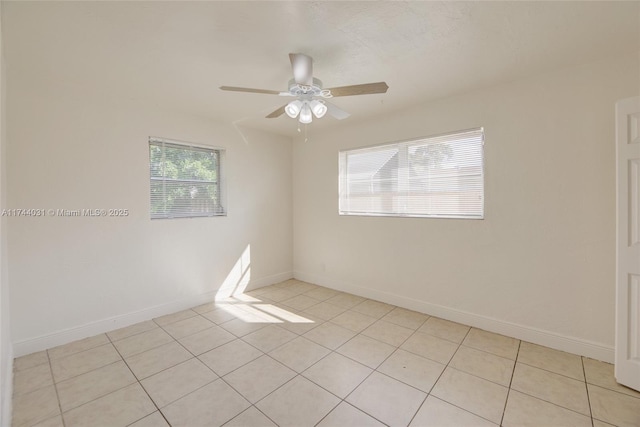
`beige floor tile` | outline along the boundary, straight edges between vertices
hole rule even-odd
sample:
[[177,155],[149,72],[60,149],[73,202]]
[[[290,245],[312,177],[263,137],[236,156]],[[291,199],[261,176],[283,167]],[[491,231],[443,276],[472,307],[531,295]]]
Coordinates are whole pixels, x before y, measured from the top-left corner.
[[382,320],[401,326],[415,330],[422,326],[429,317],[430,316],[417,312],[398,307],[397,307],[383,317]]
[[394,352],[396,348],[377,340],[361,335],[357,335],[335,351],[341,354],[365,365],[373,369],[377,368],[382,362]]
[[382,374],[374,372],[345,399],[352,405],[388,425],[408,425],[411,420],[427,396],[425,393]]
[[336,353],[332,353],[302,373],[304,376],[339,397],[344,398],[356,388],[373,370],[346,357]]
[[137,421],[156,410],[155,406],[144,391],[140,385],[137,383],[117,391],[90,402],[63,414],[66,427],[102,427],[125,426]]
[[321,319],[325,321],[332,319],[342,313],[348,309],[337,305],[330,304],[327,302],[322,302],[305,310],[304,309],[304,313],[308,313]]
[[412,421],[410,427],[494,427],[498,425],[485,419],[439,399],[433,396],[429,396]]
[[425,392],[429,393],[437,380],[445,368],[445,365],[433,361],[403,350],[399,349],[389,357],[377,370],[393,378],[408,384]]
[[613,425],[596,419],[593,419],[593,427],[617,427]]
[[172,342],[138,354],[125,359],[127,363],[139,381],[161,371],[176,365],[193,357],[186,349],[176,342]]
[[546,401],[586,415],[590,414],[585,382],[576,380],[517,362],[511,386],[514,390],[522,392]]
[[52,417],[33,425],[32,427],[64,427],[64,424],[61,415],[57,415],[53,417]]
[[220,326],[229,332],[238,337],[242,337],[246,335],[259,330],[265,327],[269,326],[269,323],[257,322],[247,322],[243,320],[239,319],[235,319],[225,322],[219,325]]
[[14,396],[27,393],[53,384],[53,379],[49,363],[48,363],[21,370],[15,372],[13,378],[13,394]]
[[317,288],[306,292],[303,294],[318,300],[324,301],[330,298],[339,294],[339,292],[331,289],[319,287]]
[[512,427],[519,426],[528,427],[553,426],[591,427],[591,418],[575,412],[530,396],[511,389],[504,414],[503,427]]
[[614,366],[611,364],[584,357],[583,360],[586,379],[588,383],[596,385],[636,397],[640,397],[640,392],[628,388],[616,382],[614,374]]
[[222,380],[218,379],[171,404],[161,410],[172,427],[218,426],[232,419],[250,406],[249,402]]
[[260,287],[254,288],[244,292],[246,295],[255,296],[261,295],[263,293],[271,289],[273,289],[269,286],[264,286]]
[[458,347],[458,344],[428,334],[417,332],[404,342],[400,348],[443,364],[448,364]]
[[336,406],[341,400],[303,377],[298,376],[256,404],[257,408],[280,426],[302,427],[315,425]]
[[209,368],[196,358],[194,358],[165,370],[145,379],[141,383],[157,406],[161,408],[205,385],[213,381],[218,378]]
[[282,301],[282,304],[295,310],[303,310],[316,305],[322,301],[320,301],[315,299],[309,296],[302,295],[298,295],[294,297],[284,301]]
[[302,335],[307,332],[326,322],[320,318],[305,312],[293,312],[294,316],[286,316],[285,322],[278,324],[278,326],[297,334]]
[[256,313],[261,313],[269,319],[271,323],[281,326],[290,323],[308,323],[312,320],[309,315],[300,311],[279,303],[270,304],[268,303],[257,303],[251,305],[251,309]]
[[157,411],[137,421],[128,427],[169,427],[169,425],[159,411]]
[[319,427],[343,427],[347,426],[362,427],[384,427],[385,425],[367,414],[366,414],[353,406],[343,401],[316,426]]
[[353,307],[352,310],[378,319],[389,313],[391,311],[396,307],[392,305],[372,300],[366,300]]
[[428,334],[457,343],[461,343],[469,331],[470,327],[460,324],[435,317],[430,317],[417,331]]
[[198,314],[190,309],[179,311],[180,312],[173,313],[166,315],[153,319],[155,323],[161,326],[165,326],[172,323],[194,317]]
[[61,407],[63,412],[84,404],[92,400],[118,390],[136,382],[135,378],[127,367],[124,362],[120,361],[61,382],[57,384],[58,395]]
[[19,426],[28,425],[32,425],[50,418],[60,413],[58,402],[55,389],[52,385],[37,390],[14,397],[13,402],[12,425]]
[[344,308],[345,309],[349,309],[359,304],[366,299],[355,295],[345,293],[341,293],[326,300],[327,303]]
[[174,341],[172,337],[159,327],[145,332],[116,341],[113,344],[119,352],[125,358]]
[[299,337],[286,344],[270,352],[269,355],[291,369],[297,372],[302,372],[331,352],[329,350],[303,337]]
[[245,365],[225,376],[223,379],[248,400],[253,403],[258,401],[293,378],[296,373],[270,357],[265,355]]
[[489,353],[471,348],[463,345],[458,350],[450,363],[451,366],[459,370],[505,386],[509,388],[514,368],[515,361]]
[[350,310],[349,310],[331,319],[331,322],[345,328],[356,332],[360,332],[365,329],[369,326],[376,322],[376,318]]
[[139,323],[138,323],[122,328],[107,333],[107,335],[112,341],[116,341],[122,339],[144,332],[148,331],[152,329],[158,328],[158,326],[155,322],[151,321],[144,321]]
[[242,339],[253,346],[264,352],[268,352],[279,347],[284,344],[298,337],[297,335],[287,330],[275,325],[270,325],[266,327],[243,337]]
[[498,424],[501,420],[507,396],[508,388],[502,386],[449,367],[444,372],[434,387],[431,393],[432,395],[452,404]]
[[224,427],[278,427],[274,423],[261,412],[253,406],[252,406],[240,414],[224,425]]
[[294,292],[303,293],[304,293],[320,288],[319,286],[305,282],[299,281],[300,282],[294,284],[288,288],[290,290]]
[[341,327],[337,325],[327,322],[302,335],[306,338],[319,344],[331,349],[335,349],[343,344],[356,335],[356,333],[347,329]]
[[83,351],[106,344],[110,342],[106,334],[101,334],[76,341],[47,350],[50,359],[52,360],[64,357]]
[[579,380],[584,381],[584,375],[581,356],[579,356],[530,343],[522,341],[518,354],[518,362],[524,363],[529,365],[573,378]]
[[262,352],[241,340],[237,339],[199,356],[199,359],[214,371],[218,376],[223,376],[236,369],[263,355]]
[[22,356],[14,359],[13,368],[16,371],[27,369],[40,365],[49,363],[49,359],[46,351],[39,351],[41,352],[32,353],[28,355]]
[[221,308],[216,309],[201,314],[201,315],[211,321],[219,325],[234,319],[237,319],[235,315],[226,310]]
[[51,361],[51,367],[55,381],[59,382],[73,377],[113,363],[122,359],[112,344],[107,344],[102,346],[97,347],[87,350],[62,358],[55,359]]
[[635,427],[640,426],[640,399],[635,397],[609,390],[604,388],[589,384],[588,386],[593,418],[622,427]]
[[474,328],[473,327],[463,342],[463,345],[487,352],[510,359],[515,360],[517,355],[520,341],[516,339]]
[[191,308],[191,310],[201,315],[205,313],[210,312],[217,309],[218,307],[216,301],[212,301],[204,304],[199,305],[195,307]]
[[167,333],[169,333],[174,339],[180,339],[212,327],[214,323],[199,315],[197,316],[171,323],[163,327]]
[[381,320],[363,330],[362,334],[386,343],[396,347],[400,346],[406,339],[414,333],[414,330]]
[[203,330],[178,341],[194,355],[199,355],[236,339],[234,335],[224,329],[214,325],[213,327]]
[[263,293],[260,297],[262,298],[266,298],[272,301],[277,302],[281,302],[285,300],[289,299],[297,295],[299,293],[290,291],[286,289],[274,289]]
[[280,324],[285,322],[279,316],[275,316],[269,313],[269,309],[274,310],[278,310],[283,314],[287,314],[291,315],[293,309],[279,303],[270,303],[258,302],[260,303],[244,304],[234,304],[236,305],[226,307],[225,309],[231,311],[237,318],[239,320],[249,323],[276,324]]

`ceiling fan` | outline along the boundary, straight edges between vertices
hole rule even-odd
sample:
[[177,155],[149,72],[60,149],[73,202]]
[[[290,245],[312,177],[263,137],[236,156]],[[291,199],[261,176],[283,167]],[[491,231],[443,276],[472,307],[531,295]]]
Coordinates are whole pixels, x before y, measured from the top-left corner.
[[347,118],[350,114],[325,100],[334,97],[382,93],[386,93],[388,86],[385,82],[380,82],[337,87],[324,89],[321,81],[313,76],[313,58],[301,53],[289,53],[294,78],[289,81],[287,91],[279,91],[239,87],[221,86],[220,90],[267,94],[296,98],[269,114],[265,118],[276,118],[285,113],[292,118],[298,117],[299,122],[305,124],[312,122],[314,116],[321,119],[326,113],[339,120]]

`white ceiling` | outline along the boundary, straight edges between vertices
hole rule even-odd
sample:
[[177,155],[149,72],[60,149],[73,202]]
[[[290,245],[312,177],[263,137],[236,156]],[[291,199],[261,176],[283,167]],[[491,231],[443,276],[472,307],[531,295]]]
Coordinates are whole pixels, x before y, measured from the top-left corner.
[[382,81],[391,86],[387,94],[337,98],[333,102],[353,115],[342,123],[328,117],[313,123],[316,131],[386,113],[412,105],[558,68],[640,49],[640,2],[70,2],[2,2],[4,44],[9,76],[22,75],[37,85],[52,81],[69,91],[89,93],[111,102],[126,100],[173,109],[288,135],[296,134],[297,122],[284,115],[275,120],[263,117],[287,101],[271,95],[222,92],[217,87],[224,85],[284,90],[291,75],[288,52],[304,52],[314,57],[314,74],[328,87]]

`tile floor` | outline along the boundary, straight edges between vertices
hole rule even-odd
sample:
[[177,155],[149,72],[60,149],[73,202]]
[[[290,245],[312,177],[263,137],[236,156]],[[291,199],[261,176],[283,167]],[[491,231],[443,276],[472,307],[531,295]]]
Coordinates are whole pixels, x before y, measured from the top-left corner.
[[16,359],[14,369],[13,426],[186,426],[364,426],[640,426],[640,394],[615,383],[612,365],[502,336],[367,299],[294,280],[290,280],[223,301],[208,304]]

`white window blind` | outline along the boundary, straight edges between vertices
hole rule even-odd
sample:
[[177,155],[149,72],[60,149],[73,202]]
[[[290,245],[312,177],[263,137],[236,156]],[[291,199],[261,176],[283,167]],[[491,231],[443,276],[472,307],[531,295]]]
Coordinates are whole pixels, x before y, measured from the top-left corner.
[[149,142],[150,160],[150,182],[151,218],[179,218],[213,216],[225,215],[222,199],[221,188],[221,158],[224,150],[205,148],[160,139],[150,138]]
[[483,128],[360,149],[340,151],[339,156],[339,214],[346,215],[417,216],[422,217],[461,218],[482,219],[484,214],[483,148],[484,140]]

